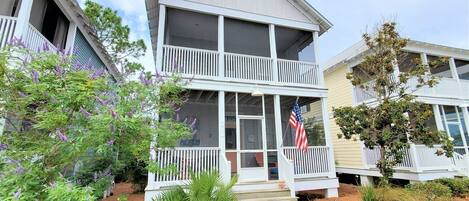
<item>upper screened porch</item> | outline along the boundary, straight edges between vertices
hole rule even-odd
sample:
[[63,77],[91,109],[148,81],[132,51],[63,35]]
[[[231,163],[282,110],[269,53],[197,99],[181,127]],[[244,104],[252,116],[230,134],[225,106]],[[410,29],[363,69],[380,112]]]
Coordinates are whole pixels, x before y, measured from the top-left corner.
[[[451,102],[455,104],[462,104],[465,102],[469,101],[469,51],[465,50],[455,50],[458,54],[450,52],[440,51],[430,51],[430,48],[426,49],[417,49],[411,46],[406,48],[406,49],[397,59],[397,65],[395,69],[396,72],[395,77],[402,72],[407,72],[418,64],[417,61],[427,65],[432,64],[428,74],[438,77],[439,83],[435,86],[431,88],[425,87],[416,90],[415,87],[418,83],[415,77],[408,82],[410,92],[417,96],[419,100],[431,103],[446,103]],[[358,87],[354,87],[354,100],[356,104],[365,103],[372,103],[375,99],[375,93],[370,90],[365,90]],[[368,79],[365,74],[361,71],[359,63],[351,68],[352,73],[360,75],[365,80],[369,80],[368,82],[372,84],[372,80]]]
[[156,53],[156,61],[158,70],[164,73],[179,73],[183,76],[200,80],[223,82],[248,83],[281,86],[297,86],[307,88],[323,88],[322,73],[316,63],[317,45],[318,32],[307,31],[268,24],[241,20],[220,15],[213,15],[168,7],[160,6],[160,21],[158,37],[162,37],[161,42],[157,44]]

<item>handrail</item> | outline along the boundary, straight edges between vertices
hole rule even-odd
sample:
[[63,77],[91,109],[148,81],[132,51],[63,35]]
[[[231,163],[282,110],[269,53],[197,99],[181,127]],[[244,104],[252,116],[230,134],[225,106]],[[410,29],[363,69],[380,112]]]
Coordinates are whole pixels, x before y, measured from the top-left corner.
[[317,65],[316,63],[304,61],[291,60],[285,59],[277,59],[277,61],[288,62],[303,64],[308,65]]
[[272,60],[272,58],[270,57],[261,56],[253,55],[242,54],[236,53],[226,52],[223,54],[228,55],[239,56],[251,58],[257,58],[261,59]]
[[219,169],[221,177],[222,177],[222,181],[226,184],[230,182],[231,176],[231,161],[230,161],[227,159],[225,154],[221,153],[220,156],[220,165]]
[[284,152],[280,152],[278,159],[279,179],[284,181],[286,185],[289,189],[290,191],[291,197],[295,197],[295,190],[294,171],[294,166],[293,162],[286,157],[283,153]]
[[196,48],[186,47],[181,46],[167,45],[163,45],[163,47],[167,47],[171,48],[178,49],[190,50],[203,52],[214,53],[218,53],[218,51],[203,49]]

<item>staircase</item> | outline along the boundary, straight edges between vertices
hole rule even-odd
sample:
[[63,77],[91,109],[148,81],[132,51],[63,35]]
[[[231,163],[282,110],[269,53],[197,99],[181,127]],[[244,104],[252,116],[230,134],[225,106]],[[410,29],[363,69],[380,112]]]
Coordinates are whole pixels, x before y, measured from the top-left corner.
[[469,157],[466,155],[462,155],[455,152],[453,154],[453,164],[458,174],[458,176],[469,177]]
[[292,197],[291,194],[290,189],[286,188],[281,188],[278,181],[270,181],[266,182],[257,182],[239,183],[233,188],[237,200],[242,201],[297,201],[297,197]]

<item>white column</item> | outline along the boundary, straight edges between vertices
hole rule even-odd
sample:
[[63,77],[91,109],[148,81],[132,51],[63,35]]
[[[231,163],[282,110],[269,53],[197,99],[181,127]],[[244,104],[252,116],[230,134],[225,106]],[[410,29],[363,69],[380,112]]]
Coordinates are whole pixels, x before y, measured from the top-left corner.
[[373,178],[372,176],[360,175],[360,185],[363,186],[369,186],[373,187],[374,183],[373,182]]
[[462,133],[462,138],[465,148],[466,155],[467,154],[469,154],[468,145],[466,139],[467,136],[465,135],[468,131],[466,130],[469,129],[469,114],[466,107],[461,107],[462,113],[464,114],[462,114],[464,118],[464,122],[460,122],[465,125],[466,131]]
[[335,178],[336,176],[335,163],[333,148],[330,130],[329,115],[327,102],[327,98],[323,97],[320,101],[321,101],[321,107],[323,120],[324,128],[324,133],[325,137],[326,145],[329,149],[329,168],[330,166],[329,178]]
[[159,13],[158,32],[157,39],[156,58],[156,71],[158,72],[162,72],[162,66],[163,50],[165,30],[166,14],[166,6],[161,4],[160,3]]
[[269,35],[270,49],[270,53],[272,61],[273,74],[273,78],[276,83],[279,79],[277,78],[279,77],[278,70],[277,56],[276,47],[276,42],[275,29],[275,25],[271,24],[269,26]]
[[224,77],[224,58],[225,60],[224,53],[224,16],[220,15],[219,14],[218,21],[218,43],[219,61],[219,77]]
[[33,3],[33,0],[22,0],[20,5],[19,8],[20,8],[17,19],[15,31],[13,36],[17,38],[24,38],[26,31],[28,30],[30,15]]
[[219,139],[218,141],[221,152],[220,154],[224,154],[225,152],[226,147],[225,146],[225,92],[223,91],[219,91],[218,94],[218,130],[219,136],[218,134]]
[[[313,59],[315,64],[317,65],[319,65],[318,53],[319,45],[319,35],[318,31],[314,31],[313,34],[313,42],[312,42],[314,54],[313,52]],[[319,86],[325,87],[324,80],[324,75],[322,69],[318,66],[319,70],[318,68],[319,84]]]
[[433,103],[432,107],[435,120],[437,128],[440,131],[444,131],[446,130],[445,127],[442,122],[443,120],[440,114],[439,106],[434,104]]
[[77,32],[77,27],[76,23],[72,22],[70,22],[70,23],[67,35],[67,39],[65,49],[66,51],[70,51],[73,52],[74,45]]
[[283,134],[281,118],[281,110],[280,95],[274,95],[274,120],[275,124],[276,142],[276,146],[279,153],[282,153],[283,151]]
[[448,63],[449,61],[449,64],[452,76],[454,79],[458,79],[459,81],[459,78],[456,67],[454,58],[450,57]]

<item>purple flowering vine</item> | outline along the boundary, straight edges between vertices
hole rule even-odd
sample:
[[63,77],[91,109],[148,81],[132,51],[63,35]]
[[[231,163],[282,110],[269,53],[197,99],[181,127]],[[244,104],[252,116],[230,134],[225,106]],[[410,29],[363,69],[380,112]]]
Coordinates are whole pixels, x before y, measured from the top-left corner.
[[26,48],[26,44],[24,42],[20,36],[20,38],[16,37],[14,37],[9,41],[9,45],[14,46],[20,47],[22,48]]
[[18,189],[14,194],[15,199],[19,199],[21,196],[21,189]]
[[64,69],[58,65],[57,65],[54,70],[56,75],[59,76],[63,76],[64,74]]
[[147,76],[142,72],[139,77],[140,80],[142,84],[145,84],[143,85],[148,86],[152,84],[152,80],[147,78]]
[[112,139],[110,140],[106,143],[110,146],[114,145],[115,141],[116,140]]
[[104,69],[100,68],[96,70],[90,75],[90,79],[93,79],[94,80],[98,78],[99,77],[103,76],[104,74]]
[[8,149],[8,145],[3,143],[0,143],[0,151],[3,151]]
[[58,137],[60,141],[64,142],[68,141],[68,137],[67,136],[62,130],[58,129],[56,131],[57,137]]
[[98,102],[100,104],[104,106],[108,105],[107,104],[107,101],[104,100],[97,96],[95,96],[95,98]]
[[81,106],[79,111],[87,118],[89,118],[92,114],[82,107]]
[[114,119],[116,119],[118,116],[117,112],[111,109],[111,114]]
[[36,70],[32,70],[31,72],[31,76],[32,80],[34,83],[38,83],[39,81],[39,74]]

